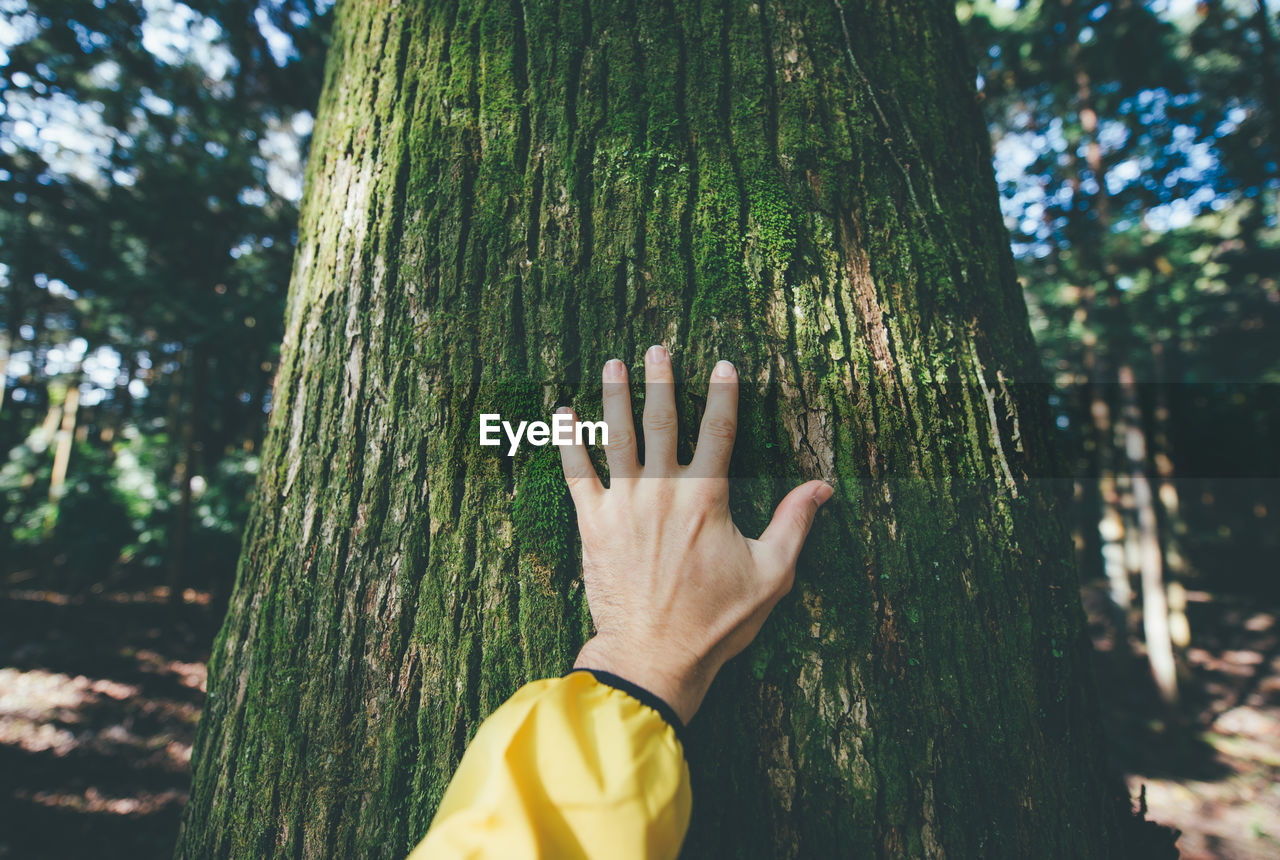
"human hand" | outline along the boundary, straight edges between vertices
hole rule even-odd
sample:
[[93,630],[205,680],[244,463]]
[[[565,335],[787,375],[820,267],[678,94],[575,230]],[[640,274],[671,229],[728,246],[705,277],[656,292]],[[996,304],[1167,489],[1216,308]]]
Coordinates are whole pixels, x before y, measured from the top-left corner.
[[736,431],[738,378],[732,363],[721,361],[714,368],[693,461],[687,467],[676,463],[677,419],[671,358],[662,346],[651,347],[646,354],[644,419],[645,463],[639,465],[625,365],[614,358],[603,370],[603,410],[609,438],[605,447],[611,486],[603,486],[582,444],[560,446],[563,469],[576,508],[583,549],[583,573],[588,604],[597,633],[581,649],[574,667],[607,671],[644,688],[668,703],[685,724],[694,715],[719,668],[752,642],[775,603],[791,589],[797,557],[820,505],[832,496],[832,486],[816,480],[798,486],[783,499],[759,540],[748,539],[736,528],[729,510],[728,469]]

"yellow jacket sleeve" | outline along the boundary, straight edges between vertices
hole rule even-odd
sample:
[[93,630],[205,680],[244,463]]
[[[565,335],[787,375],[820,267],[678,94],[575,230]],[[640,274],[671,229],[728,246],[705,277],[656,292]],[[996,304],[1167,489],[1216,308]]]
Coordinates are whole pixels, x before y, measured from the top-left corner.
[[688,827],[691,805],[689,772],[675,727],[680,723],[664,704],[611,675],[576,671],[566,676],[527,684],[484,722],[462,758],[426,836],[408,860],[452,860],[456,858],[550,858],[568,860],[584,858],[676,858]]

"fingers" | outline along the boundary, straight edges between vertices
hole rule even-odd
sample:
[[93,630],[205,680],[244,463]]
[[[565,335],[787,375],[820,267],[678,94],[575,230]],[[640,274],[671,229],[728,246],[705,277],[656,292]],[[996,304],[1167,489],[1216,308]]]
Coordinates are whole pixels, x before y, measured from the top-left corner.
[[788,570],[794,566],[804,542],[810,530],[819,507],[831,497],[834,488],[820,480],[813,480],[794,488],[779,504],[769,525],[758,541],[768,546],[785,565]]
[[608,440],[604,447],[609,468],[611,484],[616,478],[635,478],[639,472],[634,425],[631,409],[626,366],[617,359],[612,359],[605,364],[603,371],[603,416],[608,428]]
[[642,420],[645,437],[645,473],[651,476],[665,476],[674,473],[676,466],[677,417],[674,394],[674,381],[670,355],[663,346],[655,345],[647,351],[645,359],[645,378],[646,394]]
[[572,444],[558,445],[565,479],[575,505],[580,508],[586,503],[595,501],[603,491],[603,487],[587,452],[576,431],[577,416],[572,408],[566,406],[556,410],[560,414],[569,414],[573,420]]
[[713,370],[695,452],[691,465],[691,473],[701,477],[727,477],[736,432],[738,400],[738,378],[734,366],[729,361],[719,361]]

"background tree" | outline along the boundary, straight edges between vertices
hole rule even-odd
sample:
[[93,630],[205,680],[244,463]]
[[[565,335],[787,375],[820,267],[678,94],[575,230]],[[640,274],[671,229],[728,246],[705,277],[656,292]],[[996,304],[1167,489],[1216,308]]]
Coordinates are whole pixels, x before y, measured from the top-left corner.
[[1280,419],[1272,388],[1280,363],[1274,346],[1279,307],[1275,283],[1277,162],[1272,82],[1280,72],[1270,36],[1274,21],[1266,3],[1055,2],[958,4],[980,63],[980,83],[1006,185],[1006,213],[1045,364],[1055,375],[1057,417],[1077,488],[1077,544],[1084,577],[1105,571],[1117,613],[1114,636],[1123,643],[1135,628],[1164,699],[1177,697],[1172,648],[1191,641],[1184,604],[1187,586],[1270,594],[1269,578],[1256,576],[1275,548],[1266,530],[1253,527],[1276,503],[1277,464],[1266,439]]
[[1040,372],[998,209],[985,129],[952,9],[936,3],[834,3],[347,3],[339,8],[316,135],[262,475],[227,620],[216,644],[179,856],[399,856],[419,838],[477,724],[524,681],[565,671],[587,630],[572,520],[553,449],[529,450],[510,460],[476,444],[479,412],[531,419],[570,399],[584,416],[596,412],[595,371],[611,355],[634,363],[650,342],[666,342],[692,385],[681,394],[691,428],[700,384],[717,356],[734,358],[745,384],[733,489],[735,518],[748,531],[762,526],[783,485],[822,476],[840,489],[810,541],[794,589],[750,652],[724,672],[692,728],[696,805],[690,856],[1101,856],[1123,850],[1124,798],[1105,777],[1072,555],[1052,484],[1034,479],[1053,471]]
[[[0,541],[11,569],[35,565],[85,587],[121,570],[166,567],[170,596],[180,598],[186,585],[224,586],[238,546],[275,361],[296,217],[287,157],[308,129],[327,32],[319,9],[310,4],[209,3],[204,5],[54,2],[8,4],[3,58],[0,166],[0,301],[4,326],[0,336],[0,442],[11,455],[8,476],[0,476]],[[65,481],[57,473],[30,480],[49,443],[39,431],[48,416],[68,427]],[[64,495],[82,496],[84,518],[64,516]],[[79,410],[63,410],[61,390],[80,391]]]

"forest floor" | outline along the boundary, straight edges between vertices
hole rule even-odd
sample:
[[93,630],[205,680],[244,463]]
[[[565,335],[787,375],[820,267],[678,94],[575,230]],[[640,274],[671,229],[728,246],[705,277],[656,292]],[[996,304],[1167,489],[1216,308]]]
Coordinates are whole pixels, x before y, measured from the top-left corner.
[[217,623],[206,593],[187,591],[182,605],[169,604],[167,589],[125,590],[74,595],[42,588],[19,575],[0,585],[0,823],[0,856],[3,860],[172,858],[181,810],[188,794],[191,748],[205,689],[205,665]]
[[[205,686],[205,663],[218,620],[206,593],[187,591],[183,604],[169,605],[165,589],[107,591],[79,596],[45,588],[19,575],[0,584],[0,860],[170,858],[188,785],[191,748]],[[1160,708],[1138,646],[1120,647],[1106,620],[1104,592],[1093,586],[1085,589],[1114,764],[1124,772],[1134,797],[1144,790],[1149,817],[1183,832],[1178,844],[1184,858],[1267,858],[1280,855],[1280,614],[1241,599],[1193,592],[1188,612],[1194,641],[1187,653],[1182,716],[1172,719]]]
[[1144,797],[1149,819],[1182,832],[1177,844],[1183,860],[1210,858],[1249,860],[1280,857],[1280,613],[1275,606],[1263,607],[1255,600],[1221,593],[1189,592],[1187,612],[1192,637],[1181,667],[1179,708],[1173,714],[1161,704],[1138,636],[1127,636],[1127,647],[1121,647],[1108,618],[1108,601],[1103,584],[1085,587],[1083,595],[1095,648],[1095,659],[1113,766],[1123,772],[1136,805]]

